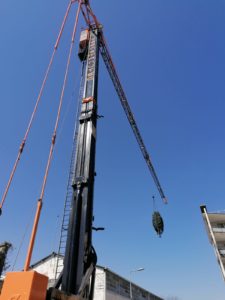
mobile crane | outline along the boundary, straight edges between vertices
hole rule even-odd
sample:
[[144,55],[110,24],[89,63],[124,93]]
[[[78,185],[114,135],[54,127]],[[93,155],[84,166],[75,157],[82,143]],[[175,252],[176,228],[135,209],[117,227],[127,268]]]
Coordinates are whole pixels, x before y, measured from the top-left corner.
[[[97,97],[98,83],[99,53],[100,52],[113,83],[121,103],[151,174],[161,197],[164,203],[168,203],[138,128],[121,83],[105,40],[102,27],[95,16],[90,6],[89,1],[73,0],[70,3],[78,2],[78,14],[81,10],[88,29],[81,32],[79,48],[79,57],[84,67],[84,82],[81,83],[82,87],[82,96],[80,110],[74,173],[73,184],[73,194],[71,204],[63,269],[53,288],[49,289],[46,294],[48,278],[36,272],[29,270],[30,261],[42,204],[42,196],[38,201],[38,205],[32,233],[31,240],[25,267],[23,272],[13,272],[7,274],[0,297],[0,300],[16,299],[21,300],[42,300],[47,299],[66,300],[92,300],[94,291],[95,271],[97,256],[92,244],[93,201],[95,170],[96,130],[98,115],[97,111],[98,105]],[[52,143],[54,145],[56,136],[55,134]]]

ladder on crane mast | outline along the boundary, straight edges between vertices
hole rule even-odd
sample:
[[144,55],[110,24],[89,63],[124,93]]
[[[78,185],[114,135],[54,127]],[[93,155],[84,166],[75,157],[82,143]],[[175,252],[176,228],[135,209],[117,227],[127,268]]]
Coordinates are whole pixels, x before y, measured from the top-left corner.
[[62,219],[60,235],[58,252],[55,271],[55,281],[59,278],[63,268],[63,259],[65,255],[67,236],[69,224],[69,220],[72,202],[73,192],[73,187],[72,187],[74,179],[75,173],[75,160],[77,148],[78,127],[79,125],[80,103],[81,103],[84,90],[85,74],[84,75],[86,65],[86,61],[82,62],[81,74],[80,87],[79,91],[78,100],[77,110],[74,129],[72,149],[71,156],[67,186],[65,199]]

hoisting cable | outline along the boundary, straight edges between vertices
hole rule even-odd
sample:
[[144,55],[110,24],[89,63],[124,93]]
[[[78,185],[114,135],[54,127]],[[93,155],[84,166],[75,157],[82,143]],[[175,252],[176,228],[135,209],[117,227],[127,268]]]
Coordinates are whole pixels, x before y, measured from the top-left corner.
[[152,200],[153,204],[153,211],[157,210],[156,209],[156,207],[155,196],[153,194],[152,198],[153,202]]
[[0,216],[2,213],[2,209],[11,184],[17,168],[19,162],[23,151],[30,131],[40,102],[43,93],[48,77],[50,70],[52,66],[55,55],[58,48],[65,25],[72,5],[75,1],[71,0],[68,5],[59,33],[55,44],[53,52],[51,56],[49,64],[46,70],[44,78],[38,95],[34,109],[31,115],[29,123],[23,139],[20,145],[18,153],[8,181],[3,195],[1,200],[0,207]]
[[51,142],[48,159],[46,166],[45,172],[42,185],[40,196],[38,200],[35,218],[34,220],[32,232],[31,234],[29,246],[25,263],[24,269],[26,272],[29,268],[35,240],[42,206],[44,194],[48,176],[51,163],[53,155],[54,145],[55,147],[56,136],[60,118],[64,94],[67,81],[69,68],[70,64],[73,47],[75,39],[75,33],[76,35],[78,21],[81,5],[80,1],[78,1],[78,6],[75,21],[72,35],[71,44],[67,61],[65,73],[59,103],[58,110]]

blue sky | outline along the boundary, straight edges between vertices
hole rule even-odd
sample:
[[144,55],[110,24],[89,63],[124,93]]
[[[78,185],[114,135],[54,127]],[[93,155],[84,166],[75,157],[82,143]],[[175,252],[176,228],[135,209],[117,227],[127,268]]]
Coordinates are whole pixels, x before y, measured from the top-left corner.
[[[225,117],[225,88],[224,84],[225,72],[225,2],[221,0],[164,1],[160,0],[128,1],[102,1],[92,0],[92,7],[104,27],[104,32],[126,93],[156,170],[169,201],[167,206],[162,204],[121,107],[104,65],[100,62],[99,89],[99,113],[106,117],[98,122],[98,128],[95,197],[94,205],[96,226],[104,226],[106,231],[94,234],[94,243],[98,256],[98,263],[109,267],[126,278],[134,268],[144,267],[145,271],[133,275],[133,281],[163,297],[176,296],[181,300],[223,300],[225,291],[222,276],[206,234],[199,207],[204,202],[210,211],[224,210],[225,186]],[[0,193],[3,191],[27,125],[68,1],[43,1],[13,0],[0,2],[0,80],[1,84],[0,97],[1,101],[0,118]],[[63,77],[75,10],[69,20],[33,127],[0,220],[1,225],[1,241],[7,240],[13,242],[14,248],[9,257],[12,265],[27,225],[31,226],[31,222],[39,195]],[[75,49],[70,70],[70,75],[65,98],[57,145],[45,195],[43,210],[33,257],[33,263],[57,248],[61,216],[68,175],[74,119],[77,103],[77,93],[79,86],[80,68]],[[165,221],[165,231],[161,239],[157,237],[151,225],[152,205],[152,195],[156,195],[157,205]],[[30,231],[29,226],[16,266],[17,270],[23,266]],[[80,27],[85,25],[80,21]]]

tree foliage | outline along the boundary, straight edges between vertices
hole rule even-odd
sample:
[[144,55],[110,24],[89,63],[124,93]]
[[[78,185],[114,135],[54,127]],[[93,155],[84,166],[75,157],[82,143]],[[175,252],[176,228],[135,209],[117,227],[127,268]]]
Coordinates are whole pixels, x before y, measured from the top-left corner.
[[1,276],[3,271],[6,271],[9,267],[9,265],[6,258],[7,258],[7,254],[9,250],[12,246],[11,243],[7,242],[3,242],[5,243],[0,244],[0,276]]

